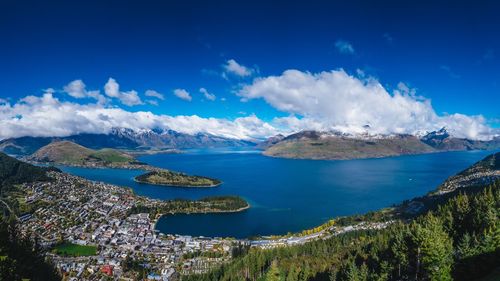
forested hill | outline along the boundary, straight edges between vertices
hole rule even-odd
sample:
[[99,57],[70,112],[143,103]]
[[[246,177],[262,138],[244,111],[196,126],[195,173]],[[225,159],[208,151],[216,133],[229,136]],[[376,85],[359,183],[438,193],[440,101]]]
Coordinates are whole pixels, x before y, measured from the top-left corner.
[[[40,247],[29,237],[21,237],[17,228],[15,219],[7,217],[9,212],[4,210],[0,216],[0,280],[59,280],[61,279],[52,265],[45,262],[43,253]],[[6,207],[3,196],[6,189],[15,188],[13,185],[25,182],[48,180],[46,174],[47,168],[38,167],[18,160],[1,153],[0,154],[0,198],[3,202],[0,205],[0,210]]]
[[20,161],[5,154],[0,152],[0,188],[8,185],[41,180],[47,180],[46,174],[47,168],[39,167]]
[[499,268],[500,262],[500,180],[492,177],[490,172],[498,170],[498,153],[485,159],[458,175],[463,179],[471,176],[479,179],[481,174],[488,171],[486,180],[464,181],[460,189],[440,194],[435,194],[427,197],[441,197],[447,200],[435,200],[436,206],[411,219],[396,220],[384,229],[361,230],[349,232],[323,240],[321,239],[301,245],[264,250],[256,248],[236,252],[237,256],[232,262],[203,275],[186,276],[182,280],[276,280],[293,281],[304,280],[355,281],[384,280],[431,280],[435,281],[456,280],[479,280]]
[[456,175],[452,176],[445,181],[442,185],[440,185],[436,192],[438,194],[442,194],[447,193],[465,188],[469,188],[475,186],[480,186],[494,181],[500,178],[500,152],[490,155],[487,157],[461,172]]

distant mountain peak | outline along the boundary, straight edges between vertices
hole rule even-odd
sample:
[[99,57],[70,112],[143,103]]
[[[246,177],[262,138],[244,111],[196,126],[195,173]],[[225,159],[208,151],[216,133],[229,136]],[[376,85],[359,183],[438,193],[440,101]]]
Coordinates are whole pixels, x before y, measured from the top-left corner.
[[439,130],[430,132],[425,135],[422,137],[421,138],[424,142],[429,141],[435,139],[443,140],[450,137],[451,136],[447,129],[444,127],[440,129]]

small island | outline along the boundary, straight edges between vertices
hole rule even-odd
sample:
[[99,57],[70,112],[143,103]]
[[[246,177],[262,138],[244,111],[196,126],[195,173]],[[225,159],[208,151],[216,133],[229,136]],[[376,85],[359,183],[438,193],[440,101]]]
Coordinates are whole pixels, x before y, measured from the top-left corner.
[[31,155],[25,158],[26,161],[36,164],[54,164],[90,168],[108,168],[131,169],[143,170],[145,173],[136,177],[135,181],[141,183],[179,187],[215,187],[223,183],[219,180],[201,176],[189,175],[179,172],[171,171],[149,165],[139,161],[129,153],[114,149],[104,149],[96,150],[90,149],[69,141],[55,141],[41,148]]
[[136,182],[149,184],[160,185],[172,186],[193,187],[215,187],[223,183],[219,180],[201,176],[189,175],[182,173],[165,170],[154,170],[138,176],[134,179]]

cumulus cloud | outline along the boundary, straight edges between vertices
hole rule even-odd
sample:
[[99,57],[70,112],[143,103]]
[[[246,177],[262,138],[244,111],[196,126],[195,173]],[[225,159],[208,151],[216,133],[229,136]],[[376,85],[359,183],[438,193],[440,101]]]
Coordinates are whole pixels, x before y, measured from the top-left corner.
[[[86,98],[92,98],[96,100],[100,103],[106,103],[107,101],[106,97],[101,94],[99,90],[97,90],[87,91],[86,86],[82,80],[79,79],[77,80],[72,81],[63,87],[63,91],[65,92],[72,97],[77,99]],[[47,92],[52,92],[53,94],[54,90],[52,89],[47,89]]]
[[184,89],[175,89],[173,92],[175,96],[176,96],[181,99],[188,101],[191,101],[192,99],[192,98],[189,92]]
[[130,90],[132,91],[122,92],[120,97],[119,98],[121,102],[125,105],[130,106],[140,105],[143,104],[137,92],[138,91]]
[[355,52],[354,48],[350,42],[344,40],[340,40],[340,39],[335,42],[335,46],[340,53],[343,54],[354,54]]
[[164,100],[164,95],[154,90],[146,90],[145,95],[149,97],[152,97],[157,98],[161,100]]
[[200,93],[202,93],[206,99],[211,101],[215,101],[216,97],[215,95],[209,92],[205,88],[201,88],[199,89]]
[[40,96],[31,95],[23,98],[14,104],[0,104],[0,139],[27,136],[65,136],[82,133],[108,133],[113,127],[123,127],[135,130],[159,128],[164,129],[170,129],[187,134],[206,133],[231,138],[245,139],[260,138],[274,134],[275,130],[272,125],[264,122],[254,115],[238,118],[231,120],[215,118],[203,118],[195,115],[189,116],[180,116],[158,115],[151,112],[140,111],[136,112],[130,112],[120,108],[107,106],[96,103],[90,103],[84,104],[60,100],[49,91]]
[[254,79],[252,84],[244,86],[237,94],[244,100],[263,98],[268,104],[281,111],[290,113],[291,117],[276,120],[280,125],[296,129],[337,130],[348,133],[358,133],[365,132],[368,124],[371,133],[381,134],[402,133],[414,134],[426,131],[431,131],[445,127],[458,137],[477,139],[488,139],[492,137],[493,131],[482,116],[469,116],[458,114],[440,116],[434,111],[430,100],[417,96],[416,91],[401,83],[390,93],[374,78],[361,78],[352,76],[341,69],[316,73],[303,72],[298,70],[287,70],[281,75]]
[[105,93],[108,97],[113,98],[115,98],[121,101],[121,103],[128,106],[132,106],[144,104],[138,94],[137,91],[133,90],[128,91],[124,92],[120,91],[120,87],[116,80],[110,77],[104,87]]
[[83,98],[87,97],[87,94],[85,89],[86,85],[84,84],[82,80],[74,80],[68,84],[63,88],[66,93],[75,98]]
[[253,71],[252,69],[242,65],[237,62],[233,59],[231,59],[226,61],[226,62],[223,66],[226,72],[241,77],[246,77],[252,75]]
[[[75,102],[57,98],[52,88],[47,89],[41,96],[29,95],[15,102],[0,99],[0,139],[27,136],[65,136],[83,133],[108,133],[113,127],[122,127],[135,130],[160,128],[173,130],[188,134],[205,133],[231,138],[246,139],[265,138],[279,133],[288,134],[303,130],[318,130],[323,131],[336,130],[347,133],[362,133],[367,132],[375,134],[408,133],[412,134],[439,129],[445,127],[456,137],[486,140],[499,133],[498,129],[493,129],[487,125],[488,121],[481,116],[469,116],[458,113],[454,114],[438,115],[432,107],[430,100],[417,95],[417,91],[402,82],[396,88],[389,92],[376,79],[364,76],[351,76],[343,70],[336,70],[317,73],[304,72],[297,70],[287,70],[280,75],[258,78],[251,83],[241,88],[238,94],[244,100],[263,99],[273,107],[290,115],[266,122],[253,115],[233,119],[205,118],[194,115],[188,116],[178,116],[160,115],[145,111],[133,112],[91,99]],[[115,79],[110,79],[105,87],[105,95],[111,99],[118,99],[125,104],[136,104],[138,96],[136,91],[121,92]],[[176,95],[187,100],[191,100],[189,93],[182,89],[176,89]],[[68,93],[85,87],[78,88],[82,83],[74,83],[72,88],[67,88]],[[147,99],[148,104],[157,104],[157,99]]]

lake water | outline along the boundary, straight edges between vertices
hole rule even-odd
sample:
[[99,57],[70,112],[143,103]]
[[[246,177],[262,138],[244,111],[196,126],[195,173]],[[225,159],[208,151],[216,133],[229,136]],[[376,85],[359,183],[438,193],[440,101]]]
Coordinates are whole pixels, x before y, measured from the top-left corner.
[[138,159],[155,166],[188,173],[218,178],[223,181],[222,185],[212,188],[184,188],[148,185],[134,182],[133,177],[143,172],[134,170],[91,169],[70,167],[61,167],[67,172],[90,179],[131,187],[137,194],[160,199],[190,198],[195,199],[215,195],[238,195],[250,202],[251,208],[241,213],[172,215],[162,217],[157,224],[157,229],[165,233],[185,234],[197,236],[217,236],[242,238],[257,235],[284,234],[288,232],[295,232],[316,226],[333,217],[361,213],[382,208],[414,197],[423,195],[434,189],[448,177],[464,169],[492,152],[480,151],[439,153],[374,159],[339,161],[297,160],[273,158],[261,155],[259,151],[247,151],[235,149],[218,149],[214,150],[191,150],[181,154],[162,154],[142,156]]

